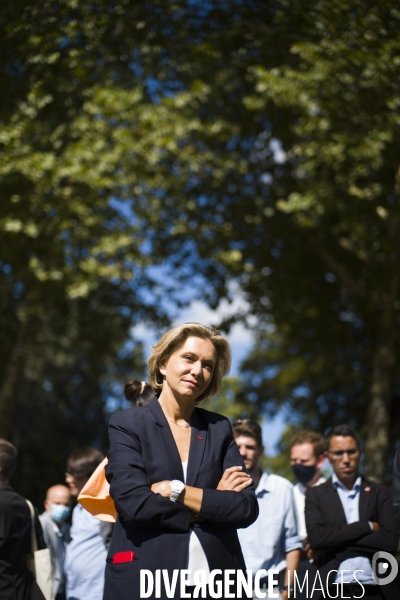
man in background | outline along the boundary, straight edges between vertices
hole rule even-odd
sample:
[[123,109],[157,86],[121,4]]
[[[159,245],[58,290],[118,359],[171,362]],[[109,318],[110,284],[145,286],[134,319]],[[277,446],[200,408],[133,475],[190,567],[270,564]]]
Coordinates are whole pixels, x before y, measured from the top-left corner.
[[[101,521],[90,514],[78,503],[73,510],[72,525],[70,532],[71,541],[67,547],[65,563],[66,589],[66,600],[99,600],[103,597],[105,564],[108,546],[112,532],[113,524]],[[85,447],[72,453],[67,462],[66,482],[69,488],[71,495],[77,497],[87,481],[104,457],[100,451],[91,447]]]
[[325,482],[327,480],[322,476],[321,469],[325,459],[325,440],[323,436],[316,432],[308,430],[302,430],[293,436],[290,443],[291,453],[291,466],[297,481],[294,487],[294,495],[298,520],[298,532],[302,540],[306,540],[307,536],[304,511],[305,505],[305,495],[307,489]]
[[382,585],[377,585],[372,569],[372,558],[377,551],[396,552],[398,539],[397,526],[389,490],[386,486],[365,479],[359,472],[359,465],[361,454],[360,445],[355,431],[347,425],[340,425],[333,428],[328,437],[327,456],[333,468],[333,476],[320,486],[309,488],[306,493],[305,513],[308,536],[315,558],[310,574],[315,570],[315,575],[319,575],[320,582],[311,597],[315,600],[320,597],[353,598],[367,598],[371,600],[399,600],[399,592],[395,581]]
[[[16,467],[17,461],[17,448],[5,439],[0,439],[0,600],[45,600],[31,573],[26,566],[27,556],[31,551],[31,519],[30,510],[25,499],[14,491],[9,481]],[[45,549],[41,526],[35,514],[35,526],[38,549]]]
[[249,419],[235,421],[233,425],[233,434],[248,471],[254,482],[259,506],[259,517],[249,528],[237,530],[247,568],[252,570],[253,576],[259,569],[266,569],[267,575],[261,579],[262,589],[268,594],[268,571],[276,571],[280,574],[274,577],[279,583],[273,590],[273,596],[287,600],[289,594],[293,598],[294,571],[297,570],[300,556],[301,542],[297,529],[292,484],[282,477],[264,472],[259,468],[259,460],[264,451],[260,425],[256,422]]
[[54,485],[47,490],[46,498],[44,504],[45,510],[39,517],[42,527],[45,542],[50,551],[51,559],[53,587],[54,596],[56,600],[65,600],[65,587],[64,566],[66,550],[67,545],[70,541],[70,526],[66,521],[70,514],[70,493],[68,488],[64,485]]
[[[302,430],[293,436],[290,443],[291,451],[291,463],[292,469],[297,481],[294,487],[294,496],[297,518],[298,532],[302,540],[303,545],[303,549],[297,575],[301,587],[302,587],[305,575],[309,568],[311,555],[311,548],[307,538],[307,534],[305,520],[305,497],[307,489],[324,483],[327,480],[322,475],[320,470],[325,460],[325,438],[320,434],[310,430]],[[306,594],[305,587],[301,593],[296,590],[296,596],[297,600],[306,600]]]

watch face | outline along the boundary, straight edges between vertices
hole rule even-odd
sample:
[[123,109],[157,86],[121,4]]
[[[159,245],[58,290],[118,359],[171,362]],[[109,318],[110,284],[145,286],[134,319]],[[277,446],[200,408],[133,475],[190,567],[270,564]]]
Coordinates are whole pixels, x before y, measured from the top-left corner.
[[171,487],[172,491],[179,493],[177,494],[181,493],[184,488],[184,483],[178,480],[175,480],[171,481]]

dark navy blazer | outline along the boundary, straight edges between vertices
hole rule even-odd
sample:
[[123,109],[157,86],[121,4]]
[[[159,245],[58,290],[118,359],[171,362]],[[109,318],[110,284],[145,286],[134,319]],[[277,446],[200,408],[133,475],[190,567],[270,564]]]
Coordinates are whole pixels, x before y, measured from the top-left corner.
[[[237,465],[245,467],[232,433],[229,420],[220,415],[197,407],[192,414],[192,428],[186,484],[203,489],[203,501],[199,515],[204,521],[189,526],[190,510],[178,502],[174,502],[150,491],[150,484],[164,480],[183,479],[181,460],[168,423],[156,396],[147,406],[119,412],[111,417],[109,425],[110,449],[106,474],[118,514],[109,549],[106,567],[104,600],[132,600],[140,597],[139,578],[141,569],[167,569],[171,577],[173,569],[187,569],[190,532],[194,527],[208,560],[210,569],[246,569],[236,530],[250,525],[258,517],[258,505],[253,484],[241,492],[215,490],[226,468]],[[135,561],[121,564],[111,564],[114,553],[132,550],[135,554]],[[166,598],[162,584],[162,598]],[[179,587],[175,597],[179,597]]]
[[[308,537],[311,547],[315,550],[323,551],[320,557],[311,564],[309,574],[309,581],[314,582],[317,569],[321,578],[322,584],[326,589],[327,576],[330,572],[332,578],[337,574],[332,571],[339,568],[341,562],[347,559],[362,556],[368,557],[370,561],[376,552],[381,551],[392,553],[396,552],[398,541],[398,530],[389,490],[386,486],[368,480],[363,477],[359,497],[359,521],[348,524],[338,492],[332,484],[331,478],[319,486],[315,486],[307,489],[305,505],[305,514]],[[399,600],[399,593],[396,581],[379,587],[385,600]],[[325,594],[317,582],[314,594],[309,598],[318,599]],[[369,521],[379,523],[380,529],[376,532],[371,530]]]

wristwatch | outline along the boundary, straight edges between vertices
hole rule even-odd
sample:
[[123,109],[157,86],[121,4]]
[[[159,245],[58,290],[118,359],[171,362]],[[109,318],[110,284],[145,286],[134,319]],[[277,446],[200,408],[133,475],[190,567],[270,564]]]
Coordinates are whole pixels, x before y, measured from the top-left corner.
[[170,483],[171,489],[171,493],[170,500],[174,502],[176,502],[179,496],[183,490],[185,486],[185,484],[179,480],[172,480]]

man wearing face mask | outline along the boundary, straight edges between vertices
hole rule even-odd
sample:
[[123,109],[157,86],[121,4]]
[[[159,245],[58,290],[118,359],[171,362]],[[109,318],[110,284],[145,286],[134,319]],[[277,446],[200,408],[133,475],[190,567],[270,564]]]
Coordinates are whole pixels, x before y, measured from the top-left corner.
[[67,545],[70,541],[70,526],[66,521],[70,514],[71,510],[69,506],[70,502],[70,493],[67,487],[63,485],[54,485],[48,489],[44,504],[45,510],[39,517],[42,527],[45,541],[48,548],[50,549],[52,568],[53,589],[56,600],[65,600],[65,587],[64,564],[66,549]]
[[[302,430],[295,435],[291,440],[290,444],[291,450],[291,463],[292,469],[297,481],[294,487],[294,498],[297,516],[298,531],[303,543],[303,549],[301,559],[298,570],[298,578],[302,585],[305,574],[310,567],[311,549],[309,542],[308,544],[304,512],[305,508],[305,496],[307,489],[324,483],[327,480],[322,475],[320,470],[323,464],[325,457],[325,441],[323,436],[316,432],[309,430]],[[296,599],[303,600],[305,597],[305,588],[302,593],[297,592]]]

